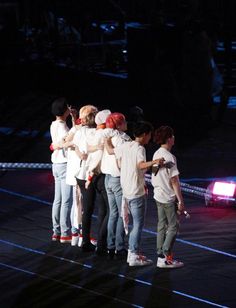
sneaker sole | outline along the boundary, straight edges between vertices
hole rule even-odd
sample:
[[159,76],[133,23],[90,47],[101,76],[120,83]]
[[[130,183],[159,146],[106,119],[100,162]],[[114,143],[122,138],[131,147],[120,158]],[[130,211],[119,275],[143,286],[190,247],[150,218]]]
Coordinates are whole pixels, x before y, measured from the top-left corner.
[[139,263],[133,263],[129,262],[129,266],[133,267],[136,266],[148,266],[153,264],[153,262]]
[[184,266],[184,264],[180,264],[182,265],[157,265],[158,268],[180,268]]

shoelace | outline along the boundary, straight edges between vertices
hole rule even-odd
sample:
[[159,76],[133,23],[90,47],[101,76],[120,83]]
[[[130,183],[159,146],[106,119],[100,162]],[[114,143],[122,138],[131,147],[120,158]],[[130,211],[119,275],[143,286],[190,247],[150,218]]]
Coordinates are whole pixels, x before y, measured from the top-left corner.
[[173,254],[169,254],[171,255],[166,256],[166,263],[168,264],[172,264],[173,262]]
[[147,257],[143,255],[138,255],[138,260],[145,261],[147,260]]

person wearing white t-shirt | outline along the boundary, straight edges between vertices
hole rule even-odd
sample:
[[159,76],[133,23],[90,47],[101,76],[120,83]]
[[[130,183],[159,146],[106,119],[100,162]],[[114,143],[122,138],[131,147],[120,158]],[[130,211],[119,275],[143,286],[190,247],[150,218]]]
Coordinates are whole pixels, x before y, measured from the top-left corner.
[[[104,175],[105,173],[105,185],[107,193],[109,205],[109,214],[107,230],[107,245],[109,258],[112,259],[115,255],[120,258],[127,257],[127,252],[125,240],[125,233],[123,221],[121,217],[122,191],[120,180],[120,170],[116,159],[114,155],[109,155],[105,147],[104,149],[101,164],[101,170]],[[122,113],[114,112],[109,115],[106,120],[106,129],[112,129],[114,135],[111,139],[112,145],[116,147],[127,141],[130,141],[131,139],[125,132],[127,129],[127,125],[125,117]],[[107,134],[110,136],[111,131],[105,131],[104,136]]]
[[[146,151],[144,147],[150,140],[153,127],[148,121],[137,122],[133,130],[134,136],[135,137],[134,141],[127,142],[114,148],[113,150],[120,166],[120,178],[123,195],[123,202],[122,206],[123,212],[123,218],[127,224],[128,212],[132,217],[132,222],[133,220],[132,228],[129,234],[129,247],[127,261],[130,266],[143,266],[152,264],[152,260],[140,254],[141,236],[142,230],[144,223],[146,203],[146,199],[145,180],[144,176],[146,169],[156,164],[161,164],[163,159],[159,159],[146,162]],[[109,153],[112,153],[111,149],[111,145],[106,144],[109,148]],[[107,140],[108,144],[109,140]]]
[[78,185],[79,185],[82,196],[83,211],[82,218],[82,234],[83,238],[82,245],[82,250],[87,252],[95,250],[96,246],[92,242],[91,234],[92,215],[94,211],[96,198],[96,191],[94,185],[86,186],[88,169],[87,163],[87,159],[89,159],[90,152],[88,146],[94,139],[96,131],[95,116],[97,112],[97,108],[95,106],[92,110],[90,105],[85,105],[80,110],[80,116],[82,126],[75,134],[73,140],[75,147],[76,153],[81,153],[85,156],[80,160],[80,167],[76,175],[76,180]]
[[165,162],[163,167],[153,169],[151,182],[154,188],[154,198],[157,204],[158,218],[157,252],[158,256],[157,263],[157,267],[166,268],[172,268],[181,267],[185,264],[181,262],[173,259],[173,248],[179,227],[178,213],[181,213],[184,209],[184,202],[180,187],[179,176],[179,172],[177,166],[176,157],[171,152],[175,140],[173,128],[166,126],[162,126],[156,130],[155,138],[160,147],[153,155],[153,159],[157,159],[164,156]]
[[83,155],[80,152],[80,157],[78,152],[78,150],[76,154],[75,147],[73,141],[74,136],[76,132],[80,129],[81,125],[80,120],[77,113],[76,118],[78,119],[74,119],[74,125],[70,130],[64,144],[64,147],[67,148],[67,162],[66,183],[72,186],[73,190],[73,200],[71,212],[71,224],[72,228],[71,231],[72,235],[71,246],[82,246],[82,197],[79,186],[78,187],[75,175],[79,172],[80,164]]
[[50,132],[52,140],[52,144],[53,152],[51,156],[52,166],[52,171],[53,173],[55,186],[54,191],[54,199],[52,209],[52,215],[53,231],[52,240],[55,241],[60,240],[61,243],[66,243],[71,242],[71,233],[70,214],[72,203],[72,186],[66,184],[67,156],[66,150],[63,147],[64,140],[68,133],[69,129],[66,123],[66,120],[70,113],[70,111],[67,106],[66,100],[63,98],[58,98],[53,102],[52,107],[52,113],[56,118],[56,120],[52,122],[50,128]]
[[97,217],[97,241],[96,254],[101,256],[107,254],[107,226],[109,214],[109,210],[108,199],[106,190],[105,185],[105,175],[101,171],[101,162],[103,154],[104,144],[104,138],[103,134],[105,130],[108,130],[105,123],[107,117],[111,114],[111,110],[105,109],[98,112],[95,117],[96,131],[93,139],[88,144],[88,148],[90,153],[86,161],[87,169],[87,181],[85,185],[87,188],[91,185],[94,186],[96,193],[96,197],[98,205]]

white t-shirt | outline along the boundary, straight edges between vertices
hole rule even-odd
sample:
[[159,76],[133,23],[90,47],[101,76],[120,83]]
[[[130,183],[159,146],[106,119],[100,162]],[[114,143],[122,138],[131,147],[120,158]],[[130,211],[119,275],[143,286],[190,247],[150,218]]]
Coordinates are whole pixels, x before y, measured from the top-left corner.
[[121,145],[114,148],[115,155],[117,159],[121,161],[120,179],[123,193],[123,196],[128,199],[134,199],[143,196],[145,193],[145,187],[144,170],[140,170],[137,166],[139,162],[146,162],[146,153],[145,148],[135,141],[126,142]]
[[[77,185],[75,176],[78,172],[80,167],[80,159],[78,155],[76,153],[74,149],[68,148],[67,155],[67,164],[66,179],[66,183],[69,185]],[[78,129],[74,126],[70,129],[69,134],[75,134],[77,130]]]
[[[87,145],[89,144],[93,144],[94,138],[95,137],[96,129],[94,128],[90,128],[86,126],[83,126],[79,129],[78,129],[74,136],[73,141],[74,144],[78,147],[80,152],[83,153],[88,153]],[[76,175],[77,178],[82,180],[86,180],[87,173],[87,169],[88,167],[86,163],[86,160],[80,160],[80,166],[78,171]],[[89,153],[87,160],[89,159]]]
[[151,182],[154,188],[154,199],[158,201],[158,202],[165,203],[173,202],[175,199],[175,193],[171,185],[170,180],[173,177],[180,174],[177,168],[177,166],[176,159],[174,155],[163,147],[161,147],[154,153],[153,158],[153,160],[163,157],[165,159],[165,163],[169,162],[173,162],[174,166],[170,168],[160,168],[156,176],[152,173],[152,177]]
[[[114,177],[119,177],[120,175],[120,170],[117,164],[117,161],[115,155],[113,155],[109,154],[105,148],[104,149],[101,164],[101,169],[102,173],[107,174],[109,174]],[[117,131],[119,130],[114,130],[113,132],[114,136],[111,140],[112,144],[115,148],[119,146],[125,142],[131,140],[129,136],[126,133],[122,132]],[[103,134],[107,134],[109,132],[105,129],[103,133]],[[110,130],[109,135],[111,132]]]
[[[52,142],[56,144],[59,143],[65,138],[69,131],[69,129],[67,126],[65,121],[60,120],[56,120],[52,122],[50,127],[50,131]],[[51,156],[51,159],[52,163],[63,163],[67,162],[67,154],[66,156],[67,151],[64,149],[56,149],[58,150],[54,150]]]
[[[100,165],[103,153],[103,150],[96,150],[96,151],[89,153],[88,157],[86,161],[86,165],[87,173],[93,172],[96,169],[100,169]],[[97,129],[94,134],[93,140],[90,140],[90,144],[89,142],[88,145],[95,146],[104,143],[103,138],[103,129]]]

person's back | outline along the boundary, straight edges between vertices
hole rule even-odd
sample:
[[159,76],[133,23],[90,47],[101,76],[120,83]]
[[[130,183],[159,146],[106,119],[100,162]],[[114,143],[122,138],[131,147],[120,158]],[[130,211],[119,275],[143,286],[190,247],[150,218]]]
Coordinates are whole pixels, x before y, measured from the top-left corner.
[[162,147],[160,147],[154,154],[153,158],[159,158],[163,157],[164,158],[166,163],[172,163],[172,167],[168,169],[164,168],[160,169],[157,174],[153,173],[152,172],[152,177],[151,181],[154,188],[154,199],[159,201],[160,202],[168,202],[175,201],[176,197],[175,193],[171,184],[171,178],[177,175],[179,175],[179,172],[177,168],[177,164],[175,156],[169,151]]
[[[128,214],[132,215],[133,225],[132,229],[129,235],[129,248],[127,260],[130,266],[143,266],[152,264],[152,260],[150,260],[146,257],[140,254],[141,234],[144,223],[145,209],[146,205],[144,173],[148,167],[150,167],[155,164],[159,163],[159,160],[146,162],[146,154],[144,146],[146,144],[150,141],[152,130],[152,125],[147,122],[143,121],[136,124],[134,131],[135,140],[114,148],[114,152],[121,168],[121,184],[123,192],[122,214],[126,230],[128,233]],[[108,144],[109,148],[109,152],[111,149]]]
[[67,160],[66,151],[63,147],[63,143],[66,136],[69,130],[66,124],[66,120],[70,113],[65,98],[58,98],[53,102],[52,107],[52,113],[56,118],[56,120],[52,122],[50,129],[52,140],[52,145],[54,149],[52,156],[52,171],[53,173],[55,186],[54,191],[54,199],[52,209],[52,215],[53,231],[52,240],[55,241],[60,240],[61,243],[71,242],[71,231],[70,214],[72,203],[72,186],[66,184]]
[[144,175],[144,171],[137,168],[137,162],[141,159],[146,159],[146,155],[144,147],[139,144],[139,143],[135,141],[130,141],[132,142],[127,142],[123,144],[119,147],[119,151],[121,151],[121,158],[122,156],[120,169],[121,175],[121,184],[123,192],[123,197],[130,199],[137,197],[143,196],[145,193],[144,185],[145,187]]
[[54,148],[54,150],[51,155],[51,159],[52,163],[62,163],[67,162],[66,152],[65,151],[63,147],[60,147],[60,146],[63,142],[69,131],[69,127],[68,129],[66,122],[63,120],[58,118],[50,124],[50,131],[52,142],[52,144]]
[[161,155],[165,160],[163,167],[156,168],[152,174],[152,184],[154,188],[154,198],[156,202],[158,214],[158,219],[157,252],[158,256],[157,263],[157,267],[164,268],[171,268],[182,267],[183,263],[173,259],[173,248],[179,228],[179,221],[177,211],[181,212],[184,208],[184,204],[179,181],[179,172],[177,168],[175,156],[171,154],[171,150],[174,144],[175,140],[173,129],[168,126],[161,126],[156,132],[157,143],[161,146],[153,155],[153,159],[158,159]]
[[[114,155],[109,155],[105,147],[101,163],[101,170],[105,175],[105,188],[106,188],[109,205],[109,210],[107,243],[108,253],[110,258],[112,259],[116,252],[116,255],[122,257],[127,255],[127,251],[125,247],[125,232],[123,222],[121,216],[122,192],[120,181],[120,171],[116,159]],[[120,145],[130,138],[124,133],[127,129],[127,125],[125,117],[123,114],[116,112],[109,115],[106,120],[106,127],[113,130],[113,136],[111,139],[112,147]]]

